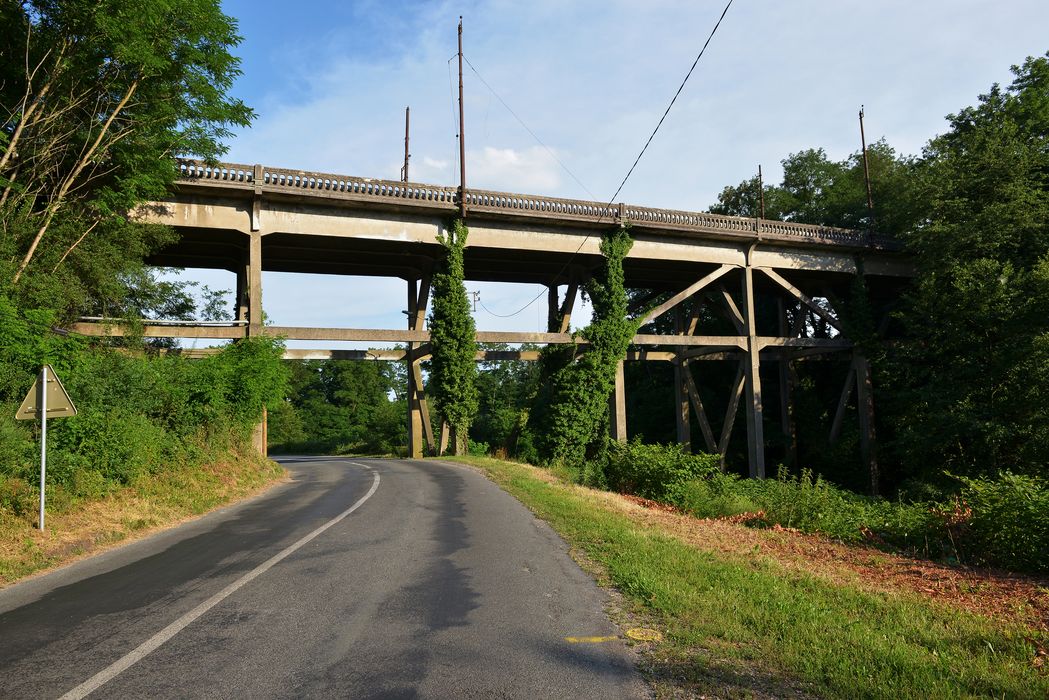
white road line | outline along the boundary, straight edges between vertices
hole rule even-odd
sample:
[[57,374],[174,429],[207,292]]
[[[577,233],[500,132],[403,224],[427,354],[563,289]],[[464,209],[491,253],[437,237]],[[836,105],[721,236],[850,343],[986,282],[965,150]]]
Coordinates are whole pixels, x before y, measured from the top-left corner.
[[[373,471],[373,483],[368,492],[348,509],[286,548],[183,615],[126,655],[92,677],[61,696],[60,700],[73,700],[85,697],[154,651],[212,608],[236,591],[259,576],[321,534],[344,519],[356,510],[374,494],[380,484],[380,475]],[[350,463],[370,470],[370,468],[362,464]]]

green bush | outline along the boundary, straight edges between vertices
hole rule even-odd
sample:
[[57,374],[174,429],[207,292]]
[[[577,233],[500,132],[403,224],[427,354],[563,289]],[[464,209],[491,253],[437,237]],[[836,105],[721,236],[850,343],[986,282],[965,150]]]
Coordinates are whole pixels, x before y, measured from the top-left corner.
[[1018,570],[1049,572],[1049,485],[1044,479],[1004,472],[996,479],[960,478],[964,485],[960,497],[964,516],[968,516],[959,529],[961,547],[968,558],[976,563],[996,565]]
[[609,442],[607,464],[603,473],[609,488],[614,490],[656,500],[673,500],[690,481],[712,475],[719,472],[719,460],[717,456],[704,454],[694,455],[689,453],[680,445],[646,445],[636,439],[628,443]]
[[730,517],[744,513],[759,511],[759,507],[740,488],[739,477],[731,474],[715,473],[706,478],[691,480],[679,487],[672,503],[692,515],[702,518]]

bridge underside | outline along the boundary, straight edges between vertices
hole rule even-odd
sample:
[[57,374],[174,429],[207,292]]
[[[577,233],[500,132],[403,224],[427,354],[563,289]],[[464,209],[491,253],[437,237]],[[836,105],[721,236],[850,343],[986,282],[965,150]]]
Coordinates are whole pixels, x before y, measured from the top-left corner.
[[[706,450],[725,455],[740,401],[746,417],[750,475],[765,476],[762,378],[776,380],[784,432],[792,435],[790,402],[793,362],[830,353],[845,354],[850,361],[830,437],[840,432],[842,416],[853,395],[860,422],[862,451],[876,485],[870,371],[866,361],[854,348],[834,307],[848,296],[855,276],[862,271],[874,309],[884,317],[911,272],[909,265],[889,243],[859,233],[709,215],[468,191],[466,269],[468,280],[547,285],[551,312],[546,333],[477,332],[480,343],[583,343],[567,333],[577,291],[603,264],[599,249],[602,232],[620,223],[630,223],[634,244],[624,264],[627,288],[637,290],[635,314],[644,322],[626,360],[668,361],[674,365],[677,435],[680,442],[691,443],[691,413],[695,414]],[[425,325],[430,275],[443,250],[438,237],[458,210],[454,193],[438,188],[252,168],[204,170],[192,166],[170,199],[140,209],[141,218],[174,226],[182,235],[179,242],[149,259],[154,265],[229,270],[237,276],[237,322],[225,326],[146,324],[147,337],[238,338],[254,335],[278,335],[290,339],[403,343],[404,349],[369,351],[287,351],[290,358],[392,359],[409,363],[410,451],[413,457],[435,447],[419,363],[429,355]],[[262,325],[262,271],[392,277],[406,280],[408,327],[400,329],[308,328]],[[719,436],[714,434],[689,365],[700,360],[730,361],[735,377]],[[613,436],[627,439],[622,363],[611,407]],[[479,359],[535,359],[534,350],[479,352]],[[109,323],[80,323],[75,330],[94,335],[121,333]]]

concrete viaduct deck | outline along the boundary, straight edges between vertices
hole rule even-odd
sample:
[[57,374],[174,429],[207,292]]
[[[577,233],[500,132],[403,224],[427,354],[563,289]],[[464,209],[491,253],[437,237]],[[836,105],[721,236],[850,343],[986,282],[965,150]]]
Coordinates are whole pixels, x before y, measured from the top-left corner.
[[[835,422],[838,426],[854,385],[866,460],[875,469],[870,419],[870,375],[865,360],[854,352],[831,301],[846,296],[852,277],[862,270],[876,307],[888,304],[913,272],[894,240],[866,232],[721,215],[468,189],[465,198],[469,236],[464,259],[468,280],[545,284],[551,311],[547,333],[478,332],[479,343],[581,343],[567,331],[577,289],[602,263],[599,247],[602,232],[621,223],[630,224],[634,244],[624,264],[627,287],[649,290],[652,302],[635,310],[646,323],[673,314],[675,333],[636,335],[628,360],[653,359],[675,363],[678,439],[689,443],[690,410],[696,412],[706,449],[725,454],[738,402],[744,396],[751,476],[765,476],[761,386],[763,359],[779,366],[781,384],[789,382],[791,361],[832,351],[853,353]],[[404,350],[356,351],[288,351],[288,357],[337,357],[400,360],[409,362],[410,450],[413,457],[434,446],[419,364],[428,354],[425,321],[431,270],[443,251],[437,237],[460,211],[459,188],[361,178],[250,165],[181,162],[179,177],[168,198],[140,207],[138,218],[175,227],[181,240],[148,261],[160,266],[224,269],[237,274],[237,322],[225,325],[145,323],[146,337],[221,338],[274,335],[292,339],[404,343]],[[261,272],[268,271],[395,277],[407,282],[408,327],[388,329],[263,326]],[[719,438],[714,435],[688,368],[689,362],[710,358],[739,360],[739,374]],[[698,323],[704,303],[723,315],[737,332],[733,335],[704,335]],[[621,440],[627,436],[621,367],[612,406],[612,433]],[[96,320],[78,323],[73,330],[88,335],[121,334],[120,326]],[[757,318],[755,302],[775,298],[779,319]],[[479,352],[479,359],[532,359],[527,351]],[[812,324],[832,331],[813,338]],[[797,323],[787,324],[787,308]]]

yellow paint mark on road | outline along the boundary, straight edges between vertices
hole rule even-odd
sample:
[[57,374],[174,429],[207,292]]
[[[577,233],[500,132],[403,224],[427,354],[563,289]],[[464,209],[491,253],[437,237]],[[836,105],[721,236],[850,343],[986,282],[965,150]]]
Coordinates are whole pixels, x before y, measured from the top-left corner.
[[637,641],[645,641],[658,642],[662,641],[662,635],[658,631],[645,628],[633,628],[626,631],[626,636]]
[[619,638],[616,636],[587,636],[573,637],[565,637],[565,640],[570,643],[602,643],[614,641]]

